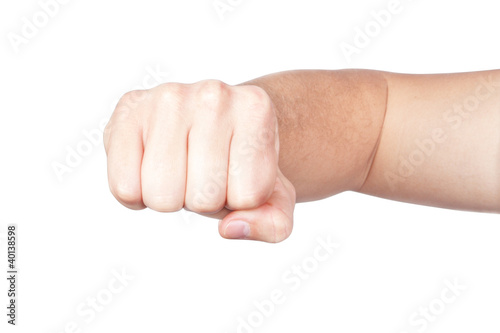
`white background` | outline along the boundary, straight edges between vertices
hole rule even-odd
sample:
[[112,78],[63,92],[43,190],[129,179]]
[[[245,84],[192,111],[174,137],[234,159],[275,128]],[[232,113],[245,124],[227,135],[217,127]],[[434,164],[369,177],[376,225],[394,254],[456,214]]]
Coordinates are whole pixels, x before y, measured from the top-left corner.
[[[239,332],[447,332],[498,331],[500,307],[500,220],[498,215],[452,211],[388,201],[349,192],[318,202],[297,205],[293,235],[278,245],[220,239],[216,221],[185,213],[163,214],[147,210],[133,212],[118,204],[108,190],[104,149],[101,143],[89,146],[91,151],[58,180],[53,163],[66,164],[67,151],[86,144],[85,131],[97,131],[102,120],[108,119],[118,98],[130,89],[159,83],[148,77],[150,71],[169,72],[160,81],[192,82],[210,77],[234,84],[268,73],[292,69],[335,69],[351,67],[413,73],[457,72],[498,68],[500,57],[498,12],[495,1],[401,1],[399,12],[349,62],[340,49],[341,42],[352,44],[356,31],[375,19],[369,13],[387,8],[390,1],[303,1],[227,0],[234,6],[220,18],[211,0],[179,1],[118,1],[74,0],[62,5],[37,33],[15,49],[9,39],[15,34],[22,36],[23,16],[30,21],[43,9],[36,0],[0,3],[1,50],[0,73],[1,210],[0,214],[1,270],[6,272],[6,223],[18,223],[19,236],[18,325],[12,332],[237,332],[242,319],[254,324]],[[314,268],[313,254],[319,238],[337,240],[341,246]],[[442,309],[441,293],[447,289],[445,280],[456,281],[468,288]],[[267,316],[258,313],[254,303],[269,299],[274,288],[284,293],[284,302],[267,311]],[[122,291],[114,294],[106,290],[114,274],[123,270],[133,278]],[[12,326],[6,324],[7,284],[3,277],[0,284],[1,332],[11,332]],[[88,299],[96,296],[107,303],[94,317],[80,315],[77,309],[87,309]],[[290,268],[305,263],[311,272],[294,291]],[[431,306],[438,315],[418,325],[409,321],[419,309]]]

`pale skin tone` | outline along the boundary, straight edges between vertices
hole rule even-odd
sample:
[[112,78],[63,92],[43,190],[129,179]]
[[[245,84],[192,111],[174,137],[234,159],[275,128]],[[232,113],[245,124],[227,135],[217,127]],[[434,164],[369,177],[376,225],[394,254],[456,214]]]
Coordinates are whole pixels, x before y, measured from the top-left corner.
[[226,238],[280,242],[291,234],[293,223],[293,210],[296,202],[315,200],[346,191],[354,191],[396,200],[453,209],[500,213],[500,70],[454,74],[413,75],[363,70],[342,70],[338,71],[296,71],[273,74],[234,87],[213,79],[192,84],[167,83],[149,90],[129,92],[120,100],[105,130],[104,142],[108,159],[108,174],[110,189],[119,202],[131,209],[149,208],[161,212],[173,212],[184,208],[194,212],[219,219],[219,233]]

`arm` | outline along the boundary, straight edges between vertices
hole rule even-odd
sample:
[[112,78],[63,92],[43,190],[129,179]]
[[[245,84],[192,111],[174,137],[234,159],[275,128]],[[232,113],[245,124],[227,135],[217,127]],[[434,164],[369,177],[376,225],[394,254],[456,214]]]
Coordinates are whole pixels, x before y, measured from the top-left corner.
[[370,174],[361,192],[396,200],[448,208],[477,211],[495,212],[500,213],[500,70],[468,73],[429,75],[420,75],[386,74],[389,88],[388,106],[379,146]]
[[431,75],[410,75],[361,70],[338,71],[307,71],[286,73],[260,78],[250,82],[264,88],[271,96],[277,107],[280,126],[280,141],[283,147],[280,157],[280,168],[296,187],[298,200],[312,200],[347,190],[351,190],[400,201],[464,210],[500,212],[500,71]]
[[431,75],[406,75],[364,70],[342,70],[338,71],[294,71],[265,76],[238,86],[231,86],[212,80],[189,84],[167,83],[146,91],[130,92],[120,100],[104,132],[104,140],[108,161],[108,175],[111,192],[124,205],[132,209],[150,208],[162,212],[172,212],[183,208],[220,219],[219,232],[223,237],[278,242],[290,236],[296,197],[300,201],[314,200],[350,190],[403,201],[460,209],[500,212],[500,71],[459,74]]

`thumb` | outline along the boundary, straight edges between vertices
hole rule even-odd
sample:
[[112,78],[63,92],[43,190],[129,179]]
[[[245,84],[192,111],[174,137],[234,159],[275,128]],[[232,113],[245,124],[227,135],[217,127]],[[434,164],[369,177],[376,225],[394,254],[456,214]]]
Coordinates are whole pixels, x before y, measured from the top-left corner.
[[254,209],[233,211],[226,215],[219,223],[219,232],[222,237],[230,239],[240,239],[255,240],[274,243],[281,242],[290,236],[293,226],[293,212],[296,200],[296,195],[295,190],[291,182],[278,170],[274,191],[266,203]]

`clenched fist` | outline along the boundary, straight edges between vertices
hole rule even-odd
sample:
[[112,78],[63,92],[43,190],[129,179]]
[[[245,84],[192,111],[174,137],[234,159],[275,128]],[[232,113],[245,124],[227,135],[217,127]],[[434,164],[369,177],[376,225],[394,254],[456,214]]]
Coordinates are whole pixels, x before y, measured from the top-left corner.
[[121,98],[104,132],[104,143],[108,160],[108,177],[111,191],[119,202],[131,209],[141,209],[147,207],[160,212],[174,212],[183,208],[197,213],[222,219],[219,225],[219,232],[224,238],[250,239],[271,242],[280,242],[290,235],[296,196],[294,187],[283,175],[278,166],[279,150],[278,126],[274,106],[269,96],[263,89],[253,85],[231,86],[215,80],[208,80],[193,84],[167,83],[149,90],[129,92]]

